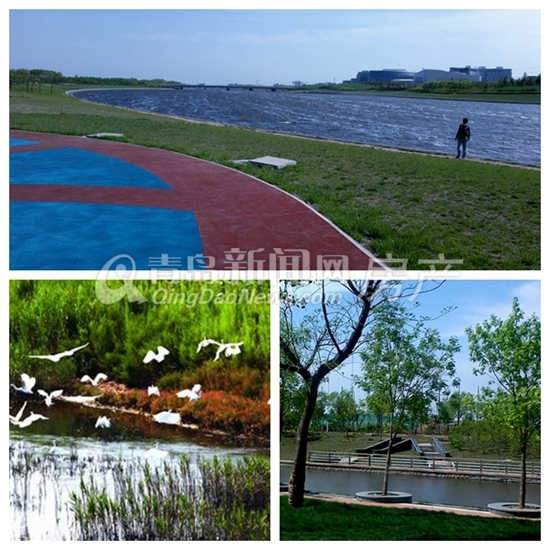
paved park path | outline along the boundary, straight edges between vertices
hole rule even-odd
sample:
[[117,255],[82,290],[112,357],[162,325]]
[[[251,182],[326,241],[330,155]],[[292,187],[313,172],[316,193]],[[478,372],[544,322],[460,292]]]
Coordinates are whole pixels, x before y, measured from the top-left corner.
[[381,262],[306,204],[280,189],[234,169],[173,152],[128,144],[111,140],[18,131],[10,132],[10,270],[100,270],[115,256],[132,258],[137,270],[154,269],[186,270],[191,269],[277,271],[301,270],[312,271],[322,269],[334,271],[384,269]]

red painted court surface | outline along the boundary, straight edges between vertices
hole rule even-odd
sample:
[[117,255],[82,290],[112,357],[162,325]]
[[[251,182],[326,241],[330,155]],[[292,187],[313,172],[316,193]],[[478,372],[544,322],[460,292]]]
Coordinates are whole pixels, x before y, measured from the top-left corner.
[[275,187],[236,170],[173,152],[99,139],[16,131],[10,131],[10,270],[100,270],[117,255],[131,257],[139,270],[155,268],[270,271],[313,270],[335,271],[384,269],[384,265],[307,205]]

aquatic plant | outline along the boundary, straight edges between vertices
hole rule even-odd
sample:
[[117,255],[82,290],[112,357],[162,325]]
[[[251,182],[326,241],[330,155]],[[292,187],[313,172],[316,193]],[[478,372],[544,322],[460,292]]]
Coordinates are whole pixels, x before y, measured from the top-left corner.
[[182,456],[176,464],[165,462],[154,468],[148,463],[118,463],[113,470],[114,491],[99,487],[92,477],[88,482],[82,479],[78,491],[71,492],[71,500],[76,522],[76,539],[113,541],[134,540],[269,540],[269,464],[266,459],[254,458],[245,458],[240,462],[224,459],[202,460],[195,468],[187,456]]
[[12,517],[12,538],[22,540],[46,539],[51,540],[268,540],[270,532],[269,505],[269,460],[265,457],[246,455],[237,459],[222,458],[192,460],[188,455],[145,461],[136,456],[125,457],[101,454],[82,455],[75,449],[53,447],[45,451],[27,444],[11,443],[10,448],[10,506]]

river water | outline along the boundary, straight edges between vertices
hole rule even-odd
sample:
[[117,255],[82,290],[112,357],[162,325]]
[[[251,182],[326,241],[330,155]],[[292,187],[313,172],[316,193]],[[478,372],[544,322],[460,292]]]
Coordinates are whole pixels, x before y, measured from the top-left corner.
[[71,93],[76,97],[95,102],[143,111],[284,133],[374,145],[453,155],[457,152],[454,137],[463,117],[468,118],[472,133],[468,156],[521,164],[541,166],[541,112],[540,105],[376,96],[366,95],[298,93],[281,91],[206,89],[196,88],[181,90],[127,90],[85,90]]
[[[134,470],[146,461],[153,467],[161,467],[165,461],[176,465],[182,455],[188,456],[193,466],[201,460],[230,457],[237,459],[251,453],[267,455],[268,451],[221,443],[218,439],[193,430],[185,430],[178,426],[159,424],[135,414],[106,412],[98,409],[60,402],[49,408],[42,404],[29,402],[24,417],[31,411],[46,416],[48,420],[39,420],[24,429],[10,424],[10,540],[68,540],[72,538],[75,524],[70,502],[70,492],[78,489],[81,477],[87,480],[93,478],[97,485],[109,489],[113,484],[113,468],[122,466]],[[146,458],[146,451],[158,445],[159,449],[168,453],[165,458]],[[95,428],[97,417],[107,415],[111,421],[111,428]],[[10,414],[15,415],[23,403],[12,404]]]
[[[484,508],[491,502],[517,502],[519,497],[519,484],[498,482],[429,477],[409,475],[390,474],[388,485],[388,491],[407,492],[412,494],[413,502],[417,502],[476,508]],[[315,493],[324,493],[355,497],[356,492],[365,491],[378,491],[382,490],[383,473],[318,469],[308,469],[306,479],[306,489]],[[536,484],[528,484],[526,499],[528,503],[541,504],[541,486]],[[280,481],[287,484],[290,477],[291,467],[286,465],[280,465]]]

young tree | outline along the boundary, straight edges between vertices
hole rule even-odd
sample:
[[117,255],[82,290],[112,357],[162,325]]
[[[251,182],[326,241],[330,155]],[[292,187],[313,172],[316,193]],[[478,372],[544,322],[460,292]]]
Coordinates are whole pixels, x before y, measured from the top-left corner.
[[[281,353],[281,369],[295,373],[303,379],[307,389],[305,404],[297,430],[296,453],[289,481],[289,504],[294,508],[303,507],[306,473],[307,445],[309,429],[316,406],[320,385],[324,378],[341,365],[353,353],[364,344],[364,333],[372,313],[385,303],[397,299],[410,299],[422,292],[433,291],[444,283],[433,284],[423,281],[428,288],[418,290],[419,285],[414,285],[410,288],[402,288],[400,281],[387,281],[373,280],[355,281],[349,280],[338,283],[323,280],[312,284],[317,288],[317,301],[311,311],[305,309],[305,302],[298,297],[300,284],[293,281],[283,281],[281,289],[280,341]],[[327,290],[328,286],[337,284],[341,292],[338,298]]]
[[514,297],[511,315],[504,321],[493,315],[487,320],[466,330],[469,343],[470,359],[480,366],[474,369],[475,374],[491,376],[489,387],[485,389],[485,393],[493,398],[491,410],[486,411],[490,416],[496,416],[514,432],[521,449],[521,461],[522,465],[520,482],[519,503],[520,507],[525,507],[526,485],[526,463],[528,442],[532,437],[540,434],[541,420],[541,381],[540,320],[534,315],[524,320],[525,315],[520,308],[518,299]]
[[387,456],[383,482],[382,494],[387,495],[391,450],[392,444],[399,431],[403,429],[405,422],[427,415],[430,405],[436,401],[441,392],[445,392],[455,376],[454,354],[460,350],[457,338],[451,337],[447,343],[442,340],[437,330],[426,328],[421,321],[410,323],[406,316],[402,305],[389,303],[378,313],[376,321],[369,334],[369,346],[360,354],[364,362],[362,369],[362,377],[357,378],[359,385],[366,391],[378,396],[379,400],[384,403],[389,422],[389,436]]

